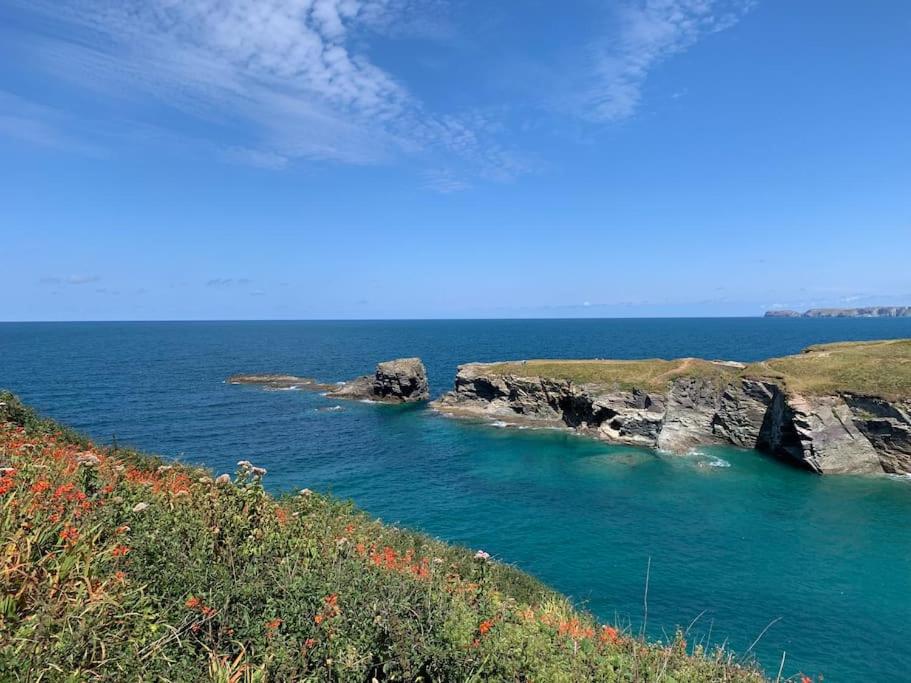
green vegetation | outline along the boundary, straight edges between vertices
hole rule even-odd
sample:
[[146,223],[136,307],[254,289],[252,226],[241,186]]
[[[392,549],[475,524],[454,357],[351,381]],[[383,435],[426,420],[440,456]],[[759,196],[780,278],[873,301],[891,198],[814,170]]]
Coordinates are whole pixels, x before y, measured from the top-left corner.
[[747,376],[767,378],[782,381],[788,389],[797,393],[816,395],[839,392],[844,392],[878,396],[888,399],[911,399],[911,339],[886,341],[837,343],[812,346],[800,354],[770,360],[748,366],[744,372]]
[[911,398],[911,340],[892,340],[888,341],[838,343],[813,346],[798,354],[751,364],[743,368],[699,359],[599,360],[539,360],[494,364],[484,367],[487,373],[525,377],[544,377],[568,380],[581,384],[599,384],[611,389],[629,390],[638,388],[649,391],[663,391],[672,380],[681,377],[700,377],[714,380],[719,385],[743,377],[770,379],[781,383],[790,391],[815,395],[839,392],[847,392],[880,396],[888,399]]
[[306,491],[276,499],[262,490],[263,470],[243,461],[233,479],[119,449],[100,448],[25,409],[10,393],[0,395],[0,680],[211,681],[760,681],[758,672],[736,665],[728,653],[687,644],[683,632],[667,644],[649,644],[614,627],[600,625],[532,578],[508,566],[422,536],[383,525],[342,502]]
[[685,376],[695,376],[715,379],[721,382],[737,377],[740,368],[698,359],[689,358],[673,360],[654,359],[638,360],[533,360],[489,365],[484,369],[492,374],[510,375],[522,377],[544,377],[567,380],[580,384],[598,384],[610,389],[624,390],[641,389],[649,391],[663,391],[672,380]]

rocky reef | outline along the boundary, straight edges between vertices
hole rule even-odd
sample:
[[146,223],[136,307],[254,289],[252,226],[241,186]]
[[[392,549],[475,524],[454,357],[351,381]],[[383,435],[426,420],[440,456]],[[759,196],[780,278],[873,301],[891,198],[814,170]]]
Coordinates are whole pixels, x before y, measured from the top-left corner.
[[325,384],[311,378],[280,374],[239,374],[228,377],[227,382],[231,384],[245,384],[256,385],[271,389],[305,389],[315,391],[325,391],[336,388],[336,385]]
[[707,444],[727,444],[773,453],[818,473],[911,473],[911,340],[814,346],[802,354],[749,365],[695,359],[639,361],[534,361],[460,365],[453,389],[433,404],[436,409],[455,416],[493,419],[515,424],[525,423],[567,427],[608,442],[645,446],[678,453]]
[[421,401],[429,399],[429,390],[425,368],[420,358],[405,358],[378,363],[373,375],[366,375],[346,383],[334,387],[327,395],[335,398],[369,400],[394,403],[404,403]]

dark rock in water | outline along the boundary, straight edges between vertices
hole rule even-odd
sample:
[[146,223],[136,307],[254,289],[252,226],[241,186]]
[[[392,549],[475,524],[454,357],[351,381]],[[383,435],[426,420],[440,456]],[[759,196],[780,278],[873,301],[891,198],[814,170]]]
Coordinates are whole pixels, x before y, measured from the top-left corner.
[[311,378],[300,377],[292,375],[276,374],[239,374],[228,377],[227,382],[231,384],[244,384],[257,385],[272,389],[304,389],[314,391],[327,391],[337,387],[333,384],[323,384]]
[[334,388],[328,393],[330,397],[379,401],[394,403],[416,402],[429,399],[429,390],[425,367],[419,358],[407,358],[382,362],[377,365],[374,375],[366,375]]

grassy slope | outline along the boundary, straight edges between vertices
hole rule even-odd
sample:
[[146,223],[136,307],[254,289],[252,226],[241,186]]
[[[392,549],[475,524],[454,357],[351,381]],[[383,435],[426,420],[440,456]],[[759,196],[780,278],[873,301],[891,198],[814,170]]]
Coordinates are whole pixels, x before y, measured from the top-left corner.
[[624,390],[639,388],[651,391],[662,391],[673,378],[684,376],[696,376],[712,378],[721,383],[740,377],[767,378],[782,382],[788,389],[799,393],[820,394],[840,391],[874,395],[895,399],[911,397],[911,340],[841,343],[813,346],[799,354],[752,364],[743,369],[696,359],[660,360],[584,360],[574,361],[540,360],[493,364],[486,367],[489,373],[529,377],[540,376],[569,380],[579,383],[591,383]]
[[234,480],[212,480],[206,472],[129,451],[100,448],[25,409],[8,392],[0,395],[0,680],[142,680],[483,681],[760,681],[757,672],[733,665],[728,653],[688,646],[682,633],[670,644],[649,644],[611,627],[604,627],[532,578],[504,564],[475,558],[469,551],[380,524],[342,502],[308,492],[275,500],[261,489],[261,472],[243,464]]

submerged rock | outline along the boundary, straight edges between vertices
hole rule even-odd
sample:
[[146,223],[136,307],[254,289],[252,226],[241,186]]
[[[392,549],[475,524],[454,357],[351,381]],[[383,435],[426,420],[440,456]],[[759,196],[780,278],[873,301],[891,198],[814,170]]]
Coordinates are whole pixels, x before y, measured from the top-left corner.
[[327,395],[335,398],[370,400],[394,403],[402,403],[422,401],[429,399],[429,389],[425,367],[419,358],[405,358],[378,363],[373,375],[366,375],[333,388]]

